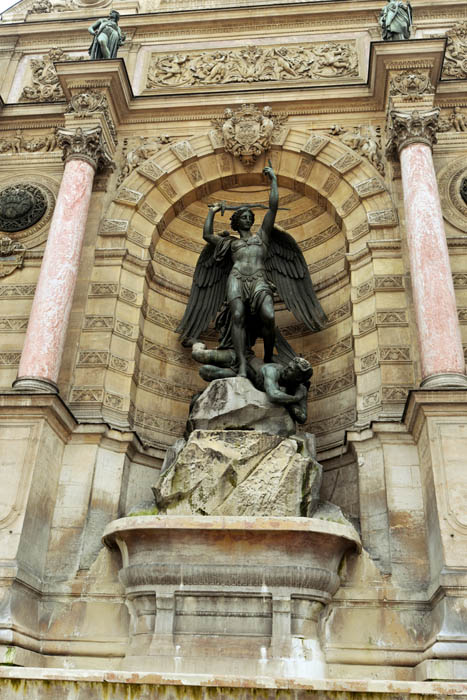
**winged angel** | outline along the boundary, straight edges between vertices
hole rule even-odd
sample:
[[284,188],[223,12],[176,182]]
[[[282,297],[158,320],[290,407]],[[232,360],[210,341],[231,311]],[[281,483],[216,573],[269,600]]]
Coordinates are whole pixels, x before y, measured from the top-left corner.
[[[275,325],[274,301],[273,296],[276,291],[290,311],[312,331],[320,330],[327,320],[314,291],[304,256],[292,236],[274,223],[279,202],[277,178],[272,167],[266,167],[263,171],[271,180],[269,206],[261,226],[255,234],[251,230],[254,220],[252,205],[244,205],[236,208],[231,218],[231,227],[238,236],[226,231],[219,235],[214,233],[214,216],[226,207],[219,203],[210,205],[202,234],[206,244],[200,255],[195,269],[192,288],[185,313],[177,330],[185,344],[203,347],[197,341],[213,319],[221,337],[219,349],[192,355],[200,361],[206,360],[219,367],[229,367],[226,373],[207,376],[201,373],[204,378],[211,379],[221,376],[235,376],[246,377],[253,354],[252,348],[258,338],[262,338],[264,343],[264,367],[276,361],[285,364],[296,356]],[[279,355],[273,357],[275,346]]]

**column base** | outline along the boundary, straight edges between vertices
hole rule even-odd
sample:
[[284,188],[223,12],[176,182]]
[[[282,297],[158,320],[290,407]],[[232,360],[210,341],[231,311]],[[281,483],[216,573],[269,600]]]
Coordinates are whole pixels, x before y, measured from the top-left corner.
[[467,389],[467,376],[463,374],[451,373],[443,373],[441,374],[433,375],[426,378],[421,382],[421,388],[428,389],[441,389],[458,388]]
[[19,377],[13,382],[12,387],[18,391],[25,391],[29,392],[50,394],[51,393],[58,394],[59,392],[58,386],[50,380],[44,378],[34,377]]

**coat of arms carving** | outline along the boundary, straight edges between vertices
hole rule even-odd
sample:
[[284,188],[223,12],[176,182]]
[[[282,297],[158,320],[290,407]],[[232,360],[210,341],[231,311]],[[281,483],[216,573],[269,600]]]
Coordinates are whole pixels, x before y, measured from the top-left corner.
[[273,116],[271,107],[266,106],[261,110],[254,105],[243,104],[241,108],[234,111],[228,107],[225,111],[223,117],[212,122],[215,128],[213,135],[216,142],[223,146],[226,151],[239,158],[246,167],[252,166],[260,155],[269,150],[274,143],[281,144],[285,137],[284,126],[286,119],[285,115]]

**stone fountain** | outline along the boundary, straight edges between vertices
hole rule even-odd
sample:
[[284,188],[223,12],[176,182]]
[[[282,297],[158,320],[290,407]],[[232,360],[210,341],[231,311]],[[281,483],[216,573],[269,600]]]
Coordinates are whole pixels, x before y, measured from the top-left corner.
[[246,386],[248,379],[233,378],[214,381],[194,404],[190,416],[190,435],[169,452],[154,490],[155,506],[109,523],[103,538],[106,545],[120,550],[122,562],[120,576],[131,618],[129,648],[122,667],[127,670],[152,670],[171,672],[324,678],[325,664],[319,642],[319,619],[340,585],[338,570],[346,553],[360,552],[359,535],[337,506],[319,501],[322,468],[316,460],[313,435],[292,435],[287,409],[270,403],[265,394]]

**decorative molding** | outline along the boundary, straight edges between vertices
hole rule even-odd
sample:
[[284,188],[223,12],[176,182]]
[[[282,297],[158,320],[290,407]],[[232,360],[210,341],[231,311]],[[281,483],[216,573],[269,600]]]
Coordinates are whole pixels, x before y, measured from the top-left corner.
[[74,129],[65,129],[59,128],[57,132],[57,137],[58,143],[63,152],[63,159],[65,162],[75,159],[80,159],[85,161],[92,165],[95,170],[112,166],[113,164],[111,157],[107,150],[102,133],[102,128],[98,126],[84,130],[80,127]]
[[356,155],[351,153],[347,153],[335,161],[331,164],[334,169],[340,174],[344,174],[348,172],[354,168],[362,162],[360,158]]
[[385,210],[375,211],[371,211],[367,213],[368,219],[368,223],[371,228],[379,228],[394,227],[398,225],[398,220],[397,213],[395,209],[387,209]]
[[354,408],[350,408],[341,413],[332,416],[328,418],[325,418],[315,422],[311,422],[306,425],[305,429],[309,432],[319,435],[349,428],[353,425],[356,419],[356,412]]
[[0,367],[14,367],[19,366],[21,355],[21,351],[16,352],[12,351],[7,352],[0,352]]
[[341,339],[332,345],[316,350],[309,351],[303,355],[312,366],[325,363],[342,355],[353,352],[353,341],[352,336],[349,335]]
[[309,137],[309,138],[302,147],[302,151],[312,156],[316,156],[321,152],[329,142],[330,138],[325,135],[320,133],[316,133]]
[[36,286],[35,284],[17,284],[15,285],[0,285],[0,298],[30,298],[34,297]]
[[104,219],[100,226],[99,232],[101,235],[110,234],[124,234],[128,231],[129,223],[127,220],[111,219]]
[[436,108],[422,113],[417,110],[406,112],[392,110],[389,115],[390,127],[388,133],[388,140],[386,148],[386,153],[388,157],[394,157],[399,154],[404,147],[414,143],[422,143],[427,145],[432,149],[437,140],[436,131],[437,133],[440,109]]
[[353,369],[349,369],[344,372],[341,371],[335,374],[336,375],[311,385],[310,390],[310,394],[313,399],[322,398],[326,396],[330,396],[347,390],[355,387],[355,379]]
[[355,42],[330,42],[326,43],[302,45],[295,47],[290,45],[275,47],[250,46],[231,49],[217,49],[210,51],[178,53],[152,54],[146,82],[146,88],[170,87],[205,86],[265,82],[305,82],[328,79],[358,77],[359,72],[358,57]]
[[0,332],[25,332],[27,328],[28,322],[28,317],[21,317],[0,317]]
[[409,393],[414,387],[412,386],[382,386],[382,403],[405,403],[408,397]]
[[411,363],[412,360],[411,355],[411,348],[408,346],[380,346],[379,350],[380,354],[380,363]]
[[364,198],[387,191],[384,184],[379,178],[374,177],[362,182],[355,185],[355,189],[360,198]]

